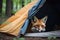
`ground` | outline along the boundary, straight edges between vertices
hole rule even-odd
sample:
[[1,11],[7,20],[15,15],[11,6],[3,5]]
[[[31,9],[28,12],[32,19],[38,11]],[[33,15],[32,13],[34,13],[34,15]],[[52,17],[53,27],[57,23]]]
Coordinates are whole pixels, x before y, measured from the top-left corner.
[[[47,38],[39,37],[21,37],[17,39],[20,40],[60,40],[60,38],[56,38],[54,39],[46,37]],[[16,39],[17,37],[10,35],[5,34],[1,33],[0,34],[0,40],[18,40]]]

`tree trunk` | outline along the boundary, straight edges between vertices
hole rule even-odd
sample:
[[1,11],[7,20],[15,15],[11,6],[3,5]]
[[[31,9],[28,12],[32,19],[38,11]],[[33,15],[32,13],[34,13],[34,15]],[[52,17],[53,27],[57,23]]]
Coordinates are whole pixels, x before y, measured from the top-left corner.
[[13,12],[13,1],[11,1],[11,16],[14,15]]
[[22,7],[24,7],[24,0],[22,0]]
[[0,16],[2,13],[2,0],[0,0]]
[[11,4],[12,0],[6,0],[6,16],[10,17],[11,15],[11,6],[12,8]]

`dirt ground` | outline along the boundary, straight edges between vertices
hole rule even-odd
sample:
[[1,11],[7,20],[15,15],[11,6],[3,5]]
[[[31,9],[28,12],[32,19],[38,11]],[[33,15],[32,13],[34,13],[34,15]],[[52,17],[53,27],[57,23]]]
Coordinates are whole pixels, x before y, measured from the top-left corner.
[[[0,40],[18,40],[13,38],[18,38],[16,37],[11,35],[0,33]],[[52,39],[44,38],[40,37],[42,38],[34,37],[22,37],[25,39],[17,39],[20,40],[60,40],[60,38]]]

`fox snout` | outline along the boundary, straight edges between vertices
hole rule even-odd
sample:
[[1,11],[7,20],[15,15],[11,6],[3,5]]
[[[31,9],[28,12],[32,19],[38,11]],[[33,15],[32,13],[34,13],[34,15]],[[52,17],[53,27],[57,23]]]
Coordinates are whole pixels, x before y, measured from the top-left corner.
[[32,27],[32,31],[39,31],[37,32],[45,31],[46,30],[44,25],[42,26],[34,26]]

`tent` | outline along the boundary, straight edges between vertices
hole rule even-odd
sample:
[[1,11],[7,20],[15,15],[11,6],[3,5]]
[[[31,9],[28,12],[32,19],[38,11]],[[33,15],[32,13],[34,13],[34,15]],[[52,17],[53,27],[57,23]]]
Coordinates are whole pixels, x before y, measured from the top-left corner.
[[20,34],[25,34],[27,28],[29,23],[29,19],[30,19],[38,12],[39,8],[41,8],[43,4],[44,4],[46,0],[34,0],[34,1],[28,4],[15,13],[15,14],[8,19],[2,24],[0,26],[0,32],[2,32],[7,33],[12,35],[17,36]]

